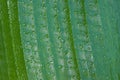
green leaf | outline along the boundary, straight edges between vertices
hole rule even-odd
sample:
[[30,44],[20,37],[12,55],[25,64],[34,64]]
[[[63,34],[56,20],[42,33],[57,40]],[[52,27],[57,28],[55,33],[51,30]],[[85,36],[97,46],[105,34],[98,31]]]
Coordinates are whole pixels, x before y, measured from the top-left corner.
[[120,22],[120,0],[0,0],[0,80],[120,80]]

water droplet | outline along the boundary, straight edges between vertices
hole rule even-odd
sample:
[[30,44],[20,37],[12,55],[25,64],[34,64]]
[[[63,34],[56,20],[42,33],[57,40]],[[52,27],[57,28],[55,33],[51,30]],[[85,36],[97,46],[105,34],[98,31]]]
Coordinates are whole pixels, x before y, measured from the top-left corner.
[[89,45],[87,46],[86,47],[87,52],[88,51],[92,51],[92,47]]
[[80,49],[83,50],[83,45],[80,45]]
[[59,65],[58,68],[61,69],[64,67],[61,65]]
[[69,60],[67,61],[69,65],[70,64],[73,62]]
[[35,45],[34,50],[37,51],[37,46],[36,47]]

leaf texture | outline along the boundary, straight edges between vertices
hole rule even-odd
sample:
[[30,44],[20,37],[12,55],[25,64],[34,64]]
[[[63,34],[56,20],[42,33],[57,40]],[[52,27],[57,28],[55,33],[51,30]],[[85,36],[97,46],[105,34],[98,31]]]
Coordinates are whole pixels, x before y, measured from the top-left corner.
[[120,22],[120,5],[119,7],[120,1],[118,0],[0,0],[0,80],[120,80]]

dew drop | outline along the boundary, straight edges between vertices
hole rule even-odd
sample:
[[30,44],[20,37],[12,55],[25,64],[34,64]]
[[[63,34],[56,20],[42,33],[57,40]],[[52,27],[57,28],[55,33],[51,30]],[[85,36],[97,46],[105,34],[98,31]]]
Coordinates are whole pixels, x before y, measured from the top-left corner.
[[61,69],[64,67],[61,65],[59,65],[58,68]]

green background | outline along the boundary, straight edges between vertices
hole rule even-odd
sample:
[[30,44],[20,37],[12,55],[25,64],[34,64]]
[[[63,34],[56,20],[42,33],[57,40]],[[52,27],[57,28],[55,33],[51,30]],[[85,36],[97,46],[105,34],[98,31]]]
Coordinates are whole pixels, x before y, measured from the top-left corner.
[[0,0],[0,80],[120,80],[120,0]]

